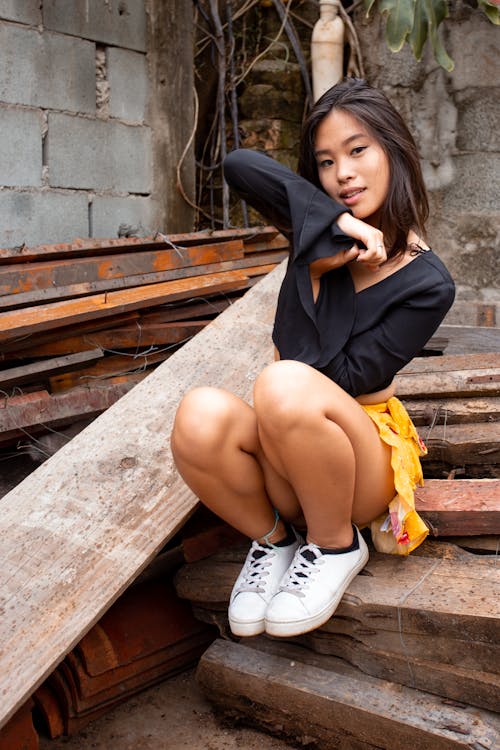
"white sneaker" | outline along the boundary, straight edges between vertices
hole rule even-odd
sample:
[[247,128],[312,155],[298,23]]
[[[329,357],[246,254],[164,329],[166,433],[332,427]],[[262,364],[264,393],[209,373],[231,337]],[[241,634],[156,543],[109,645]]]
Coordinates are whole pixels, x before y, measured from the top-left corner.
[[284,547],[270,547],[260,545],[257,541],[253,542],[241,571],[235,583],[231,594],[228,614],[230,627],[233,634],[237,636],[252,636],[265,632],[265,613],[267,606],[278,589],[280,582],[290,565],[296,552],[303,540],[296,535],[296,541]]
[[315,629],[324,623],[332,616],[349,584],[367,563],[369,556],[367,545],[356,527],[355,529],[359,542],[359,549],[349,552],[334,554],[323,554],[316,544],[305,544],[298,549],[287,573],[267,609],[265,620],[265,629],[268,634],[276,636],[294,636]]

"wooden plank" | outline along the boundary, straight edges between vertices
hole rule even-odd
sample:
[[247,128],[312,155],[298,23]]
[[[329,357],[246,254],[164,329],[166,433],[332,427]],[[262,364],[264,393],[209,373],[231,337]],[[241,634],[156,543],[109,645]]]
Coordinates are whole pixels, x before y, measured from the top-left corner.
[[500,328],[494,328],[478,326],[470,326],[442,324],[427,346],[429,346],[435,337],[445,340],[445,350],[446,354],[468,354],[472,352],[491,352],[498,353],[500,350]]
[[105,383],[99,383],[93,387],[84,387],[74,388],[68,392],[51,395],[45,390],[0,399],[0,440],[3,444],[18,437],[26,436],[26,430],[31,432],[32,428],[63,425],[81,418],[97,415],[108,408],[144,378],[143,374],[137,374],[120,379],[111,379]]
[[24,359],[30,357],[30,349],[35,345],[60,339],[64,337],[73,336],[89,332],[101,330],[130,323],[139,319],[139,312],[131,312],[103,318],[59,328],[55,331],[50,331],[36,334],[36,336],[27,335],[20,340],[11,341],[7,343],[0,343],[0,361],[7,361],[13,358],[14,354],[19,352],[18,358]]
[[90,282],[114,279],[130,276],[153,274],[163,271],[196,266],[243,258],[243,241],[233,240],[228,242],[224,242],[178,249],[168,248],[152,251],[143,250],[139,252],[105,255],[96,257],[63,259],[49,262],[33,262],[0,267],[0,296],[26,293],[53,287],[65,287],[84,282]]
[[173,353],[169,350],[131,355],[122,354],[107,356],[92,366],[80,368],[65,373],[52,376],[49,380],[51,393],[57,393],[78,386],[85,385],[90,388],[103,382],[110,378],[122,375],[131,375],[138,374],[167,359]]
[[266,644],[267,651],[217,639],[207,650],[200,661],[196,677],[209,698],[221,710],[243,717],[264,729],[271,729],[302,744],[313,743],[319,748],[354,747],[366,749],[405,750],[410,747],[422,750],[451,750],[495,747],[500,739],[498,717],[491,712],[444,704],[440,697],[364,675],[334,659],[311,659],[304,649],[281,643]]
[[259,371],[273,359],[271,336],[275,301],[285,268],[272,272],[195,337],[23,481],[0,500],[0,546],[3,555],[0,570],[0,604],[3,613],[0,622],[0,724],[5,722],[112,604],[192,513],[197,501],[175,471],[167,440],[181,395],[194,386],[203,384],[228,388],[244,398],[251,399],[252,384]]
[[5,369],[0,371],[0,388],[4,388],[12,385],[18,385],[29,382],[39,382],[39,378],[45,379],[51,374],[57,372],[61,373],[80,365],[87,364],[105,356],[101,348],[94,348],[86,351],[45,360],[17,367]]
[[495,369],[500,368],[500,352],[483,352],[479,353],[475,353],[451,355],[445,355],[433,357],[419,357],[415,358],[399,372],[403,374],[428,373],[443,373],[452,371],[463,370]]
[[227,241],[235,239],[242,239],[245,244],[258,242],[273,241],[279,234],[276,228],[272,226],[257,226],[253,227],[221,230],[203,230],[196,232],[165,235],[160,233],[153,236],[141,238],[128,238],[76,239],[72,242],[33,246],[29,247],[25,245],[8,248],[0,248],[0,263],[22,263],[33,260],[43,260],[70,257],[78,257],[116,252],[132,251],[139,248],[146,249],[163,249],[175,246],[188,246]]
[[243,288],[247,285],[247,276],[239,270],[217,274],[196,277],[196,282],[189,278],[98,295],[8,312],[0,313],[0,341],[7,341],[20,336],[63,326],[78,322],[143,308],[225,290]]
[[497,367],[482,369],[459,370],[439,372],[400,372],[395,379],[396,387],[399,398],[471,397],[476,396],[500,396],[500,362]]
[[404,397],[402,400],[414,424],[420,427],[429,427],[436,424],[446,424],[488,422],[500,422],[500,396],[490,397],[480,396],[465,399],[457,398],[408,399]]
[[500,534],[500,479],[445,480],[426,479],[424,487],[417,487],[415,494],[416,508],[429,526],[434,536]]
[[[431,463],[435,466],[464,467],[469,477],[471,471],[475,471],[474,476],[478,476],[478,472],[485,471],[487,466],[494,470],[500,468],[500,434],[497,423],[482,422],[469,424],[436,424],[427,431],[421,429],[421,435],[428,449],[428,455],[422,459],[425,475],[426,469]],[[497,476],[497,474],[488,474],[484,473],[483,476]]]
[[[6,309],[48,302],[58,299],[66,299],[98,292],[132,288],[138,286],[194,277],[226,271],[246,269],[253,270],[253,274],[257,273],[256,266],[262,266],[259,272],[263,274],[271,270],[270,263],[275,265],[283,260],[283,252],[279,253],[263,253],[256,256],[208,263],[201,265],[195,264],[185,267],[175,268],[171,270],[130,275],[121,275],[111,276],[102,280],[88,281],[63,286],[51,285],[44,287],[35,287],[32,291],[6,295],[0,298],[0,309]],[[107,260],[106,267],[111,264]]]
[[141,348],[156,345],[175,344],[185,342],[205,327],[211,320],[207,320],[163,323],[140,322],[138,319],[135,324],[131,326],[126,325],[103,331],[97,331],[78,336],[69,337],[32,347],[26,352],[24,356],[35,357],[52,356],[84,351],[96,346],[106,349],[115,350]]
[[[333,619],[342,618],[356,627],[392,632],[427,639],[427,659],[441,661],[441,645],[429,642],[438,632],[449,641],[462,640],[466,634],[471,643],[487,644],[486,655],[491,653],[490,646],[498,647],[500,572],[495,560],[464,553],[465,559],[457,560],[416,556],[400,557],[371,551],[369,561],[362,574],[357,576],[349,586],[334,616],[322,629],[328,630]],[[218,553],[209,559],[184,566],[176,576],[176,587],[179,595],[190,600],[194,606],[216,611],[226,611],[231,590],[248,550],[248,545]],[[455,650],[455,662],[458,667],[464,655],[459,650]]]

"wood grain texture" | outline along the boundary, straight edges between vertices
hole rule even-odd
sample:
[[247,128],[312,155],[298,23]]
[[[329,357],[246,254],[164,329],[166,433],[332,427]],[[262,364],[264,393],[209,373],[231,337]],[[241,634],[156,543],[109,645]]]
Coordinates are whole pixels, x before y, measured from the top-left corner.
[[227,388],[248,399],[257,373],[272,359],[271,330],[276,297],[284,269],[280,268],[265,278],[150,375],[0,501],[0,613],[0,722],[6,721],[136,577],[192,512],[197,502],[175,470],[169,448],[169,435],[180,396],[193,386],[209,384]]
[[420,750],[466,750],[496,747],[500,738],[498,716],[492,712],[444,704],[440,697],[383,680],[364,675],[338,659],[311,657],[307,651],[288,644],[255,642],[253,647],[219,639],[210,646],[200,660],[197,677],[208,698],[227,714],[242,717],[256,725],[297,740],[303,744],[313,744],[322,750],[337,748],[361,748],[365,750],[406,750],[411,747]]

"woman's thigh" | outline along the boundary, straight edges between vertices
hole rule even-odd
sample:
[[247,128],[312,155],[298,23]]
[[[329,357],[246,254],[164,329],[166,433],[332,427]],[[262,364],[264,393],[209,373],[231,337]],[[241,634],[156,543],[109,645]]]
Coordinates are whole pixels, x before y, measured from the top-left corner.
[[[394,476],[391,464],[391,449],[381,440],[377,427],[358,402],[332,381],[308,365],[287,360],[271,364],[261,375],[257,383],[260,408],[265,415],[281,400],[285,411],[298,409],[298,417],[294,415],[294,419],[300,419],[301,412],[308,421],[312,417],[318,419],[318,429],[321,429],[321,420],[326,418],[337,425],[349,439],[355,458],[355,483],[352,518],[355,523],[367,523],[383,512],[394,495]],[[336,446],[332,443],[331,449],[333,458]],[[325,465],[325,476],[329,469]]]

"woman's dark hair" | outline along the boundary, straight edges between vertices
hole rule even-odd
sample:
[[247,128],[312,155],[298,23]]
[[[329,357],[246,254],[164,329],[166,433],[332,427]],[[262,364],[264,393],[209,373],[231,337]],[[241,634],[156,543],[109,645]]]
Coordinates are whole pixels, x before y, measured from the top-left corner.
[[390,173],[388,194],[382,207],[380,228],[384,235],[388,257],[395,257],[406,249],[408,232],[413,229],[425,237],[425,224],[429,210],[427,194],[423,178],[416,144],[403,119],[383,93],[367,84],[363,79],[346,78],[324,93],[316,103],[305,121],[301,138],[298,170],[301,175],[321,189],[316,160],[314,155],[316,130],[321,121],[333,110],[341,110],[355,117],[375,138],[387,155]]

